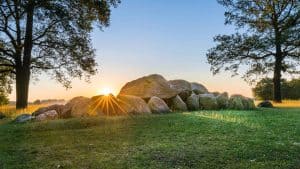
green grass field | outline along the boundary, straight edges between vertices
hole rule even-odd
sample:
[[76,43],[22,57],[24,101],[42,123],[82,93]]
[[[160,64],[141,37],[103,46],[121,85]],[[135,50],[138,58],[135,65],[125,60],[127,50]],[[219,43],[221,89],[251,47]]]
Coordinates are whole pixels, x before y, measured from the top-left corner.
[[178,113],[163,115],[133,116],[108,118],[92,118],[60,120],[39,123],[15,124],[7,120],[0,121],[0,169],[41,169],[68,168],[83,169],[106,168],[163,168],[209,168],[213,169],[224,168],[234,168],[239,169],[244,168],[279,169],[300,169],[300,108],[276,108],[274,109],[258,109],[254,111],[204,111],[188,113]]

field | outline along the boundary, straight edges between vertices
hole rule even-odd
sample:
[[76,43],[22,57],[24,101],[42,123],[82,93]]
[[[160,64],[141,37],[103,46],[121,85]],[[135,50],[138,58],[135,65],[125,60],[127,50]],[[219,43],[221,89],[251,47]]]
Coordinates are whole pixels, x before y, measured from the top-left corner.
[[252,111],[205,111],[177,113],[162,115],[134,116],[107,118],[90,118],[59,120],[39,123],[15,124],[7,120],[0,121],[0,169],[34,169],[73,168],[77,169],[112,168],[206,168],[216,169],[221,168],[280,169],[300,169],[300,108],[291,105],[287,106],[281,105],[280,108],[268,109],[259,109]]

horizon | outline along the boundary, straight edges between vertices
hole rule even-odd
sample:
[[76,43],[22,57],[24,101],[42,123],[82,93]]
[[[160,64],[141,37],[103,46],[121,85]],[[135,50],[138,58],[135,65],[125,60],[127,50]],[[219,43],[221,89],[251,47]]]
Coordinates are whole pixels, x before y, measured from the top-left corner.
[[[93,47],[96,49],[96,58],[98,65],[98,74],[92,77],[90,83],[77,79],[72,81],[72,89],[66,90],[63,86],[43,73],[39,78],[39,81],[31,81],[29,96],[29,101],[48,99],[63,99],[67,100],[77,96],[84,96],[89,97],[101,94],[102,90],[109,88],[113,94],[117,94],[123,85],[137,78],[151,74],[160,74],[168,80],[183,79],[192,82],[197,82],[202,84],[207,87],[209,91],[227,92],[230,94],[241,94],[252,98],[251,86],[243,80],[240,76],[232,77],[229,72],[223,72],[214,76],[210,70],[210,66],[207,62],[205,55],[210,48],[214,46],[213,37],[219,34],[230,34],[235,32],[233,27],[224,25],[224,8],[215,1],[206,1],[205,3],[197,1],[193,1],[186,3],[179,1],[174,1],[173,3],[163,2],[155,2],[148,0],[141,1],[137,0],[128,1],[124,0],[117,8],[112,10],[111,23],[109,27],[101,31],[96,27],[92,34]],[[15,88],[9,96],[9,100],[15,100]],[[190,10],[179,10],[182,8]]]

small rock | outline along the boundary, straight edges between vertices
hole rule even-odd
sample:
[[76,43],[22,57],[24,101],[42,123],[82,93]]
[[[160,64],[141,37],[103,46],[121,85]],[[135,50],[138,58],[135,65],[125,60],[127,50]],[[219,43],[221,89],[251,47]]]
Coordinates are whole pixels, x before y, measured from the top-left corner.
[[21,114],[23,115],[19,115],[15,120],[15,122],[19,123],[23,123],[28,122],[34,119],[35,117],[29,114]]
[[260,102],[258,105],[258,107],[271,108],[273,108],[273,105],[270,101],[266,100],[267,101]]
[[53,120],[57,118],[58,118],[58,113],[54,110],[49,110],[51,111],[44,112],[44,113],[37,116],[36,115],[36,120],[38,121]]

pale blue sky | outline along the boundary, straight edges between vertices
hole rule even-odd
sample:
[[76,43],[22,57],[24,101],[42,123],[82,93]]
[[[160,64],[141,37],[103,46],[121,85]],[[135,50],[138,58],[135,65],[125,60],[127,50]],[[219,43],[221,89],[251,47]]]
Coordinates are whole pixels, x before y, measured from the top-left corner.
[[[49,78],[44,76],[37,82],[31,84],[29,100],[52,98],[62,98],[69,99],[75,96],[81,95],[88,96],[99,94],[99,90],[105,87],[111,88],[116,94],[124,83],[142,76],[154,73],[162,74],[167,79],[185,79],[191,81],[196,81],[202,83],[211,91],[227,91],[232,94],[240,93],[251,97],[251,91],[250,86],[238,77],[232,78],[229,73],[222,73],[214,77],[210,71],[210,66],[207,62],[205,55],[208,49],[214,46],[213,37],[218,34],[229,34],[234,32],[233,28],[229,26],[224,26],[224,8],[214,0],[191,0],[187,1],[179,0],[123,0],[118,8],[112,10],[111,23],[110,27],[104,29],[104,31],[96,30],[92,33],[94,47],[97,51],[97,61],[99,65],[99,74],[93,77],[91,83],[85,83],[84,81],[74,80],[72,89],[67,91],[59,84]],[[11,99],[16,98],[13,92]]]

